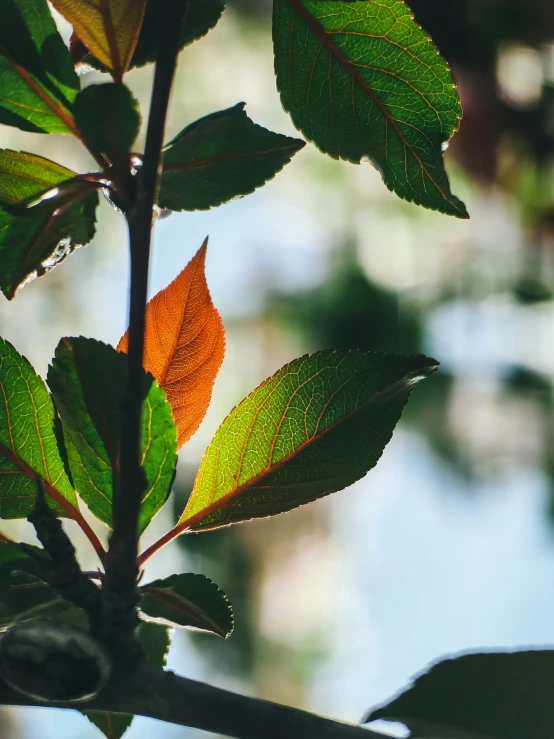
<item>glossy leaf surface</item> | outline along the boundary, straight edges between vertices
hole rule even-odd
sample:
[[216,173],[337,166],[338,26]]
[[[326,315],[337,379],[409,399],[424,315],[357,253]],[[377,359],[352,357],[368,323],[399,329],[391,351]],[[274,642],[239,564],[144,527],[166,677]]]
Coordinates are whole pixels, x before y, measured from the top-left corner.
[[97,85],[89,85],[76,98],[74,108],[75,119],[84,138],[92,149],[107,154],[112,161],[121,155],[129,152],[136,138],[140,127],[141,119],[138,102],[129,89],[123,83],[108,83]]
[[73,26],[78,37],[85,45],[107,68],[111,70],[116,81],[120,81],[129,66],[136,46],[144,15],[146,0],[53,0],[52,4]]
[[[119,437],[121,421],[121,400],[125,383],[127,358],[112,347],[91,339],[80,338],[62,338],[48,373],[48,382],[61,418],[70,469],[76,489],[94,515],[106,524],[111,525],[113,495],[119,488]],[[145,394],[143,420],[143,467],[147,481],[147,489],[142,502],[139,525],[141,533],[166,500],[174,478],[176,459],[175,428],[170,409],[162,389],[145,373]]]
[[71,484],[66,473],[55,434],[55,412],[53,403],[41,378],[37,375],[27,359],[20,355],[9,342],[0,338],[0,518],[25,518],[33,509],[36,496],[36,478],[38,474],[45,481],[47,493],[50,485],[57,489],[60,495],[75,506],[76,498]]
[[[66,258],[77,246],[89,243],[95,232],[95,214],[98,198],[96,187],[92,183],[76,180],[74,172],[40,156],[23,152],[18,152],[2,149],[0,153],[0,288],[10,300],[19,288],[31,280],[46,273]],[[41,200],[40,196],[47,192],[54,196]],[[56,195],[54,188],[62,186]]]
[[251,393],[227,418],[217,431],[203,458],[190,499],[180,520],[180,525],[197,530],[210,529],[254,518],[269,516],[289,510],[344,488],[363,477],[377,462],[390,438],[409,395],[416,383],[433,373],[437,366],[436,361],[420,355],[408,357],[347,350],[329,350],[300,358],[285,366]]
[[552,705],[552,696],[554,689],[554,649],[505,653],[469,654],[439,662],[426,673],[416,678],[412,686],[388,703],[370,712],[366,721],[381,719],[402,722],[410,728],[414,737],[449,737],[456,739],[537,739],[554,735],[554,709]]
[[410,10],[402,0],[358,0],[351,2],[336,0],[274,0],[274,39],[277,82],[284,108],[289,112],[297,128],[328,155],[356,163],[368,158],[381,173],[387,187],[408,201],[461,218],[468,218],[464,204],[451,193],[443,162],[443,147],[459,126],[461,107],[449,68],[429,38],[414,21]]
[[165,149],[159,199],[160,206],[174,210],[206,210],[220,205],[234,198],[249,194],[275,176],[305,144],[303,141],[274,133],[254,123],[246,114],[243,103],[229,109],[205,117],[185,128]]
[[180,626],[213,633],[224,638],[230,635],[233,629],[233,615],[232,608],[224,592],[206,576],[189,573],[172,576],[151,582],[141,588],[142,597],[141,608],[146,617],[173,626]]
[[46,0],[3,0],[1,5],[2,19],[0,26],[0,123],[17,127],[23,130],[32,132],[78,134],[71,111],[71,106],[79,89],[79,82],[69,52],[57,30],[49,9]]
[[[205,414],[210,401],[214,382],[223,360],[225,349],[224,329],[220,316],[212,302],[205,276],[205,262],[207,241],[174,281],[155,296],[147,305],[144,360],[144,368],[152,374],[164,391],[170,404],[177,429],[178,448],[182,446],[197,429]],[[127,353],[128,337],[125,333],[118,346],[118,351]]]
[[[151,623],[141,622],[137,632],[137,638],[145,651],[147,659],[154,666],[162,669],[165,665],[167,653],[171,644],[170,630],[166,627]],[[85,714],[94,725],[105,735],[106,739],[120,739],[131,725],[134,716],[127,714],[93,711],[86,711]]]

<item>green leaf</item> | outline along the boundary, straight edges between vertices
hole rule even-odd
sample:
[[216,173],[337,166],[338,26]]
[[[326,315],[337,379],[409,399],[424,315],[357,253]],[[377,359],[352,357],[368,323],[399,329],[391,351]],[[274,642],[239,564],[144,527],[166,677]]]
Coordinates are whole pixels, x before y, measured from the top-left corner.
[[12,299],[18,289],[36,277],[41,276],[55,267],[79,246],[88,243],[95,233],[95,212],[98,204],[97,185],[93,183],[77,179],[74,172],[47,159],[33,154],[2,149],[0,153],[0,288],[8,299]]
[[[225,7],[225,0],[189,0],[181,35],[180,44],[181,49],[206,35],[218,22]],[[157,41],[160,14],[157,0],[148,0],[141,30],[131,63],[130,68],[143,66],[154,62],[156,57]],[[81,60],[86,64],[103,71],[107,69],[95,56],[87,55]]]
[[49,9],[46,0],[2,0],[2,21],[0,25],[0,123],[17,127],[30,132],[79,134],[71,112],[71,107],[80,86],[69,52],[57,30]]
[[[41,560],[44,556],[44,551],[38,548],[13,542],[0,542],[0,628],[7,627],[15,621],[40,611],[41,607],[57,599],[56,593],[50,588],[42,578],[44,569],[41,565]],[[46,561],[44,567],[49,566]]]
[[185,128],[165,149],[159,200],[159,206],[176,210],[207,210],[237,197],[249,194],[275,176],[306,143],[300,140],[274,133],[256,124],[247,117],[243,102],[229,109],[205,117]]
[[107,154],[109,158],[113,160],[130,151],[140,128],[141,118],[138,102],[129,89],[124,84],[108,83],[97,85],[91,85],[84,89],[76,98],[74,107],[75,119],[86,142],[92,149]]
[[[170,630],[157,624],[142,622],[139,627],[137,637],[144,649],[148,660],[154,666],[162,669],[165,665],[167,653],[171,643]],[[92,711],[83,712],[91,722],[104,733],[107,739],[120,739],[132,723],[134,716],[129,714],[117,714],[108,712]]]
[[[57,348],[47,379],[60,414],[71,474],[77,491],[95,516],[108,525],[112,523],[112,502],[119,485],[119,440],[121,420],[121,403],[126,377],[127,355],[118,352],[112,347],[98,341],[82,338],[63,338]],[[174,477],[177,457],[176,450],[176,433],[171,410],[163,391],[150,375],[145,374],[145,398],[143,408],[143,467],[147,481],[147,489],[141,505],[140,528],[142,532],[167,499]]]
[[554,649],[503,653],[469,654],[439,662],[426,673],[416,678],[412,686],[391,701],[369,713],[366,722],[382,719],[402,722],[412,730],[411,736],[442,739],[447,736],[453,739],[541,739],[554,736],[554,709],[552,699],[554,691]]
[[283,105],[298,129],[325,153],[355,163],[368,158],[381,173],[387,187],[408,201],[461,218],[469,217],[464,204],[451,193],[442,155],[444,147],[459,125],[461,107],[449,68],[429,38],[414,21],[411,12],[402,0],[360,0],[349,2],[338,0],[274,0],[274,26],[275,68]]
[[346,487],[363,477],[377,462],[390,438],[404,406],[415,384],[436,371],[437,361],[420,355],[410,357],[357,351],[329,350],[300,358],[287,365],[263,383],[234,409],[217,431],[203,458],[191,496],[179,522],[183,529],[207,530],[254,518],[270,516],[287,511]]
[[77,503],[74,491],[66,473],[54,430],[55,418],[54,405],[41,378],[37,375],[27,359],[20,355],[9,342],[0,338],[0,518],[26,518],[33,508],[36,496],[36,478],[39,474],[44,481],[47,493],[51,495],[53,488],[74,507]]
[[206,576],[189,573],[172,576],[151,582],[141,588],[142,597],[141,608],[145,618],[173,626],[180,626],[213,633],[224,638],[229,636],[233,629],[233,615],[232,608],[224,592]]

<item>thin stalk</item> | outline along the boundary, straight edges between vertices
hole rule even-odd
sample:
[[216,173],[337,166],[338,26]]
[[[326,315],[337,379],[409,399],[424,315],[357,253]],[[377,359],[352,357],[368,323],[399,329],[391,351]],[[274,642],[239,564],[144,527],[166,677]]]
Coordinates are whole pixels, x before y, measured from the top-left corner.
[[136,196],[126,213],[129,231],[131,268],[128,369],[127,381],[122,402],[122,422],[120,452],[120,489],[114,500],[113,513],[113,532],[110,540],[104,588],[105,641],[115,655],[120,655],[123,660],[137,655],[134,632],[138,622],[137,610],[138,598],[137,582],[139,573],[138,558],[138,527],[140,504],[147,484],[141,466],[141,445],[142,405],[144,390],[143,354],[153,210],[157,198],[166,116],[179,48],[180,35],[188,0],[161,0],[159,10],[160,20],[158,46],[143,165],[138,176]]

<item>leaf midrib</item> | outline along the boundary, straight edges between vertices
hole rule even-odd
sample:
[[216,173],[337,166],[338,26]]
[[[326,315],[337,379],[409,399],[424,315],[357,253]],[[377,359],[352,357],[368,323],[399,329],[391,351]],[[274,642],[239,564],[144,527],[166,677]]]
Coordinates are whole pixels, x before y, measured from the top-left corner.
[[462,210],[453,199],[449,198],[445,192],[430,174],[421,159],[406,139],[396,121],[388,109],[369,84],[354,67],[352,63],[344,53],[331,39],[321,24],[307,9],[300,0],[288,0],[293,12],[301,16],[318,37],[322,45],[339,60],[350,76],[360,85],[379,108],[399,138],[402,144],[412,155],[420,167],[444,200],[454,206],[458,212],[462,213]]
[[269,149],[246,152],[235,152],[209,157],[199,160],[181,163],[175,162],[164,165],[163,169],[163,173],[172,172],[180,172],[205,166],[212,166],[231,159],[240,158],[245,158],[253,156],[263,156],[275,153],[287,152],[290,150],[293,154],[300,149],[303,148],[303,144],[289,144],[278,147],[274,147]]
[[[274,464],[267,467],[247,482],[231,491],[226,495],[199,511],[188,519],[184,519],[179,526],[181,532],[190,529],[201,520],[212,514],[231,500],[254,487],[267,476],[276,472],[305,449],[322,438],[335,428],[360,412],[372,403],[385,392],[393,392],[398,387],[405,385],[407,377],[403,377],[396,382],[386,386],[372,394],[368,399],[335,421],[320,432],[316,432],[290,453]],[[248,443],[250,436],[245,441],[243,455]],[[425,368],[421,368],[419,372],[423,372]],[[432,371],[429,366],[427,371]]]

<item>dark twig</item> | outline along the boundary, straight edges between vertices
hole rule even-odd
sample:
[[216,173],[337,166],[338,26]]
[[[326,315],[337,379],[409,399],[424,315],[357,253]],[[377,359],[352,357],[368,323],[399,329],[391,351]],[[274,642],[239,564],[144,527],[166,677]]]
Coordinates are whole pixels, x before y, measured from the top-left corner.
[[69,538],[63,529],[60,521],[48,504],[42,479],[37,476],[37,496],[34,510],[28,517],[29,522],[33,524],[38,538],[49,557],[51,564],[49,575],[49,584],[64,598],[85,610],[89,618],[92,633],[97,635],[101,634],[102,610],[101,593],[86,574],[82,572],[75,555],[75,550]]
[[140,462],[141,413],[144,388],[143,358],[146,305],[153,210],[156,203],[167,108],[179,50],[179,41],[188,0],[160,0],[158,49],[143,164],[138,176],[136,195],[126,214],[129,228],[131,261],[131,275],[128,368],[128,376],[122,404],[122,421],[120,455],[121,484],[119,493],[113,503],[113,533],[111,537],[104,584],[105,640],[117,661],[128,661],[141,655],[138,644],[134,638],[134,632],[138,624],[137,607],[139,596],[137,588],[138,569],[138,525],[140,504],[147,485]]
[[[94,710],[141,715],[184,726],[196,728],[237,739],[386,739],[386,735],[355,725],[342,723],[297,709],[254,698],[242,696],[166,672],[156,671],[144,662],[126,681],[111,686],[92,702],[81,707],[87,710]],[[18,696],[0,681],[0,704],[15,705],[34,705],[28,699]]]

